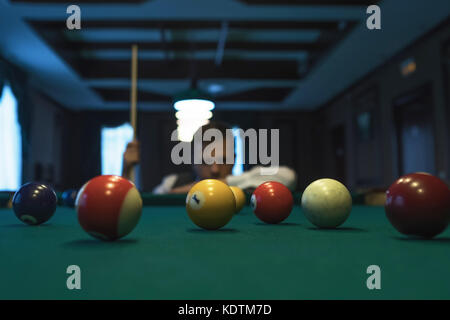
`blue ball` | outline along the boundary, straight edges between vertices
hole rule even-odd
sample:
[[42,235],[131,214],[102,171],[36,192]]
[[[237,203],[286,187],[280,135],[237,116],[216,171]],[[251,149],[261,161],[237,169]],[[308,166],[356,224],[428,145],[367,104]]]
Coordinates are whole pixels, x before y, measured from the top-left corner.
[[77,195],[77,190],[71,189],[63,192],[61,196],[63,205],[66,206],[71,207],[75,207],[75,202]]
[[49,220],[53,215],[56,209],[57,201],[57,196],[52,188],[43,184],[31,182],[23,185],[14,195],[12,203],[15,214],[20,220],[29,225],[39,225]]

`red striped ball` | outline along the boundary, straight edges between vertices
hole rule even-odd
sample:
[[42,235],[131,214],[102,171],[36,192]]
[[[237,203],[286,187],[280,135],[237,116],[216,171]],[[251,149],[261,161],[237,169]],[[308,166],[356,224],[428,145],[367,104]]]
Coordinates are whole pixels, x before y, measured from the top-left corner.
[[136,226],[141,216],[142,208],[142,199],[139,192],[133,183],[126,179],[118,176],[110,175],[98,176],[88,181],[80,190],[77,196],[76,205],[79,223],[84,230],[92,236],[102,240],[111,241],[121,238],[130,233]]

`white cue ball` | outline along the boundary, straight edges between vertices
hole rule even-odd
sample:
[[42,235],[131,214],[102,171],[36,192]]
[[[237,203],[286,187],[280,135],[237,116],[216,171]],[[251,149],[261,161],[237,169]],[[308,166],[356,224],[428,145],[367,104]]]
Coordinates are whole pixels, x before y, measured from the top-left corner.
[[311,223],[320,228],[335,228],[345,222],[351,212],[352,204],[352,198],[347,188],[341,183],[333,179],[326,178],[317,180],[310,184],[305,190],[302,196],[301,202],[303,211],[306,217]]

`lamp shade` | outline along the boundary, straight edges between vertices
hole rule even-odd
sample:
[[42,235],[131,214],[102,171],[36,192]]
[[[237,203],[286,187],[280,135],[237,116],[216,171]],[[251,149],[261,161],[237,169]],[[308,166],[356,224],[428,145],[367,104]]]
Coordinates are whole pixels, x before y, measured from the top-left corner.
[[206,92],[194,87],[195,88],[190,88],[175,95],[173,99],[174,104],[179,101],[186,100],[190,100],[194,99],[201,100],[207,100],[212,101],[212,97]]
[[196,88],[191,88],[182,92],[174,97],[173,102],[174,107],[177,111],[175,115],[177,119],[178,140],[182,141],[191,141],[196,130],[201,126],[208,123],[212,115],[211,110],[215,109],[215,105],[208,94]]

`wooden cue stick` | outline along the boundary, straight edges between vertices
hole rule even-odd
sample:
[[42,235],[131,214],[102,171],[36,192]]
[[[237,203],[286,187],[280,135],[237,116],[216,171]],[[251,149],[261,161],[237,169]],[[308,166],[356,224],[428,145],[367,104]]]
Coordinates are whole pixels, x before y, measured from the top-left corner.
[[[136,140],[137,136],[137,64],[138,46],[133,44],[132,49],[132,54],[131,77],[131,94],[130,117],[131,125],[133,129],[133,140]],[[134,183],[136,183],[135,171],[135,167],[133,167],[130,172],[130,180]]]

